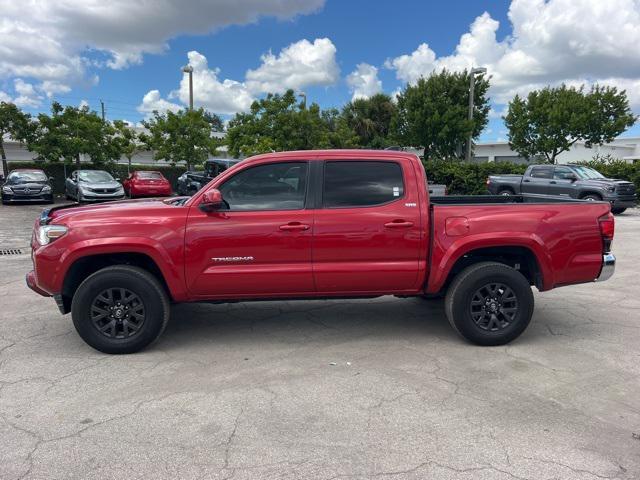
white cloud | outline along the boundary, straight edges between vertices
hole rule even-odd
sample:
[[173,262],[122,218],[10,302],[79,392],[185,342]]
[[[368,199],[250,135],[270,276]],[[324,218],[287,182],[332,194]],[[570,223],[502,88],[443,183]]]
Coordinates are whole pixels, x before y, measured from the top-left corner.
[[12,102],[12,99],[10,95],[3,91],[0,91],[0,102],[5,102],[9,103]]
[[301,40],[286,47],[276,56],[269,52],[261,57],[262,63],[257,69],[246,71],[246,84],[249,91],[256,93],[269,92],[280,93],[288,89],[297,89],[312,85],[330,85],[336,83],[339,78],[340,71],[335,58],[336,48],[330,39],[326,38],[317,39],[312,43],[305,39]]
[[24,81],[18,77],[14,82],[14,89],[18,95],[13,99],[13,103],[20,107],[25,107],[36,108],[41,104],[42,96],[37,93],[33,85]]
[[356,70],[349,74],[346,80],[353,94],[352,100],[360,98],[368,98],[382,91],[382,83],[378,78],[378,69],[370,64],[362,63],[357,65]]
[[172,111],[177,111],[184,107],[168,101],[162,98],[158,90],[152,90],[145,94],[141,103],[137,108],[138,111],[148,117],[155,111],[161,112]]
[[[209,69],[207,60],[205,56],[196,51],[189,51],[188,56],[188,62],[193,68],[193,80],[194,104],[196,108],[202,107],[213,112],[224,114],[230,114],[248,110],[254,99],[244,83],[228,79],[218,80],[219,69]],[[171,93],[169,98],[177,98],[186,106],[189,102],[189,83],[188,74],[184,74],[178,90]]]
[[492,78],[491,96],[499,103],[504,103],[517,93],[524,94],[533,89],[561,83],[576,84],[597,82],[627,88],[632,102],[636,107],[640,107],[638,88],[640,77],[640,49],[636,48],[640,41],[640,0],[513,0],[509,10],[509,18],[512,25],[512,35],[499,42],[496,37],[499,24],[487,12],[475,19],[469,31],[462,36],[453,54],[440,57],[424,42],[414,52],[387,60],[384,66],[396,70],[397,78],[413,84],[419,77],[443,69],[459,70],[475,66],[487,67]]
[[144,54],[157,54],[167,49],[167,41],[181,34],[206,34],[232,24],[245,24],[257,21],[260,17],[269,16],[284,19],[315,12],[324,5],[324,0],[196,0],[186,3],[181,0],[161,0],[150,3],[144,0],[112,0],[106,3],[102,0],[66,0],[56,1],[36,0],[25,2],[13,0],[0,0],[0,78],[29,78],[41,83],[36,86],[48,95],[66,91],[69,85],[95,82],[95,78],[87,77],[87,64],[97,65],[83,57],[90,51],[104,52],[108,60],[96,63],[116,70],[142,62]]

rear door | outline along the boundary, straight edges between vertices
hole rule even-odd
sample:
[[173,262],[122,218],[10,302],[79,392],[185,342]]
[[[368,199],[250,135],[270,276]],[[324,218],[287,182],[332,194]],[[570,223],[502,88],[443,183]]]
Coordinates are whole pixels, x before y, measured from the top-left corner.
[[385,160],[363,160],[327,160],[322,163],[320,204],[315,216],[313,253],[315,282],[318,292],[331,294],[388,293],[417,289],[422,226],[415,173],[408,162]]
[[309,161],[285,161],[260,164],[242,169],[218,187],[228,205],[224,210],[206,213],[199,210],[197,206],[191,208],[186,227],[185,244],[185,266],[188,288],[191,295],[201,298],[215,298],[260,297],[307,294],[315,291],[311,263],[311,246],[313,231],[313,211],[306,208],[309,182]]
[[553,166],[549,165],[550,166],[532,166],[528,174],[523,177],[521,189],[522,193],[544,194],[548,194],[550,184],[553,174]]

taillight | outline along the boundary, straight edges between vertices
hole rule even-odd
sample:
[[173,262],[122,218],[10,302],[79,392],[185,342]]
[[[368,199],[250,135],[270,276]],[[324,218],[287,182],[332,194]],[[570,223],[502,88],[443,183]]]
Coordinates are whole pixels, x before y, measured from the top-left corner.
[[611,248],[615,230],[615,222],[613,214],[609,212],[598,219],[601,236],[603,240],[603,246],[604,252],[609,252]]

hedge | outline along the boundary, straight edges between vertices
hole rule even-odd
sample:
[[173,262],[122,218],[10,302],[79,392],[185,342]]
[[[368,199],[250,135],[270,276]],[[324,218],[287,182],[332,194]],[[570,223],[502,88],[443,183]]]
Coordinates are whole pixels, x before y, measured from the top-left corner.
[[[22,168],[36,168],[44,170],[47,175],[53,178],[52,185],[54,193],[60,195],[64,194],[65,180],[75,169],[75,164],[70,165],[66,164],[66,177],[65,174],[65,165],[61,163],[21,162],[8,162],[9,171]],[[175,167],[163,165],[133,164],[130,171],[139,170],[147,170],[160,171],[171,183],[175,192],[177,186],[177,178],[185,171],[185,167]],[[124,180],[127,176],[127,164],[111,164],[107,166],[95,166],[89,163],[81,163],[82,169],[93,169],[106,170],[115,177]]]

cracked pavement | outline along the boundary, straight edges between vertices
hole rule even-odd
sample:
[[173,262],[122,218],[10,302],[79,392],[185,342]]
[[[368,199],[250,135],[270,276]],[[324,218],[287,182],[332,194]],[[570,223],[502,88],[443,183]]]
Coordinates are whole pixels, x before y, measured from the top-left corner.
[[[28,254],[0,258],[0,478],[5,479],[340,479],[640,479],[640,289],[636,269],[640,261],[640,211],[634,210],[617,217],[614,250],[619,260],[616,275],[608,282],[568,287],[535,295],[536,308],[531,326],[520,339],[505,347],[481,348],[464,343],[448,325],[441,302],[387,297],[371,300],[356,300],[176,305],[164,336],[145,352],[127,356],[107,356],[88,348],[75,333],[69,316],[60,316],[52,299],[42,298],[26,289],[23,278],[31,263]],[[0,206],[0,248],[27,247],[32,225],[42,206]]]

